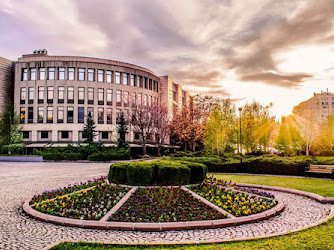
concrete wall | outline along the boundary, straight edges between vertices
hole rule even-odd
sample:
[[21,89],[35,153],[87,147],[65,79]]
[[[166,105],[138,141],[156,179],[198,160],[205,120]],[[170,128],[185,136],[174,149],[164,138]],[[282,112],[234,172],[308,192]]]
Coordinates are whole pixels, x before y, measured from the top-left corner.
[[6,102],[9,98],[12,98],[13,88],[13,73],[14,75],[13,68],[13,62],[10,60],[0,57],[0,114],[2,111],[2,109]]

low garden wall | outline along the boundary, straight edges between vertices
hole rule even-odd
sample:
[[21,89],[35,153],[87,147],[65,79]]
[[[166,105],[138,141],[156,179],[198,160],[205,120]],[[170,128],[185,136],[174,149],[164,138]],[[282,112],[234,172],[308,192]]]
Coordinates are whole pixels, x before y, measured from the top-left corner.
[[0,162],[43,162],[43,156],[0,156]]

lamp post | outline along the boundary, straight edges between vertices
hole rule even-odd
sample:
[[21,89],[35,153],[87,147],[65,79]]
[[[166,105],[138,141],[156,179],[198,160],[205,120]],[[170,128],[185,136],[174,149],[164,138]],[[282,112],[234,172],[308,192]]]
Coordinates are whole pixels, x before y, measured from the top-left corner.
[[239,148],[239,130],[236,130],[237,136],[237,149],[238,155],[240,153]]
[[240,162],[242,165],[242,132],[241,123],[242,113],[242,109],[241,107],[237,110],[239,110],[239,117],[240,125],[239,123],[240,129]]

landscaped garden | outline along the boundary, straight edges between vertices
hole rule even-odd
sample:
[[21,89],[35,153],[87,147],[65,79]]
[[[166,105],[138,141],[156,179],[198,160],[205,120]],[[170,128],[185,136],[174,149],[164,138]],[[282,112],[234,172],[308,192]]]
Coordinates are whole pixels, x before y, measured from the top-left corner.
[[[207,168],[204,164],[181,161],[164,161],[121,163],[111,165],[108,178],[104,177],[58,189],[45,191],[41,194],[35,195],[29,203],[31,208],[41,213],[69,219],[90,220],[96,221],[142,223],[158,223],[221,220],[229,218],[242,217],[260,213],[275,207],[278,203],[273,194],[255,189],[238,187],[234,183],[206,177]],[[270,217],[280,212],[276,210]],[[268,218],[265,214],[262,219]]]

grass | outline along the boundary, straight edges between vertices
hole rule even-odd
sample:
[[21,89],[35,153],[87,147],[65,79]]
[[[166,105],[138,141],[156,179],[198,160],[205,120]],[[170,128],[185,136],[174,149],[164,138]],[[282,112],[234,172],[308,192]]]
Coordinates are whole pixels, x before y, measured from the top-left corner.
[[266,185],[283,187],[301,190],[314,193],[321,195],[325,197],[334,197],[334,181],[328,180],[317,179],[305,178],[291,178],[268,176],[246,175],[234,175],[212,174],[217,178],[223,179],[227,181],[230,181],[238,183],[248,183]]
[[280,250],[295,249],[334,249],[334,243],[333,239],[334,231],[334,219],[331,220],[319,226],[306,230],[284,236],[275,237],[266,239],[264,239],[217,244],[187,245],[147,246],[131,246],[105,245],[97,243],[86,243],[82,242],[78,243],[62,243],[52,248],[53,250],[64,249],[64,250],[71,249],[110,249],[117,250],[136,249],[157,250],[155,249],[168,250],[172,249],[179,250],[198,250],[208,250],[235,249],[233,250],[242,249],[246,250],[249,249],[260,249],[269,250],[276,249]]
[[[269,249],[267,250],[276,249],[334,249],[334,243],[333,239],[334,231],[334,219],[332,219],[323,224],[313,228],[299,232],[277,237],[247,241],[217,244],[187,245],[148,246],[133,246],[105,245],[97,243],[86,243],[82,242],[78,243],[62,243],[52,248],[53,249],[112,249],[116,250],[135,249],[142,249],[153,250],[157,249],[166,250],[174,249],[181,250],[185,249],[186,250],[202,250],[240,249]],[[334,181],[317,179],[276,177],[266,176],[242,175],[230,175],[214,174],[215,177],[227,180],[232,180],[232,182],[249,183],[286,187],[316,193],[323,196],[334,197]]]

